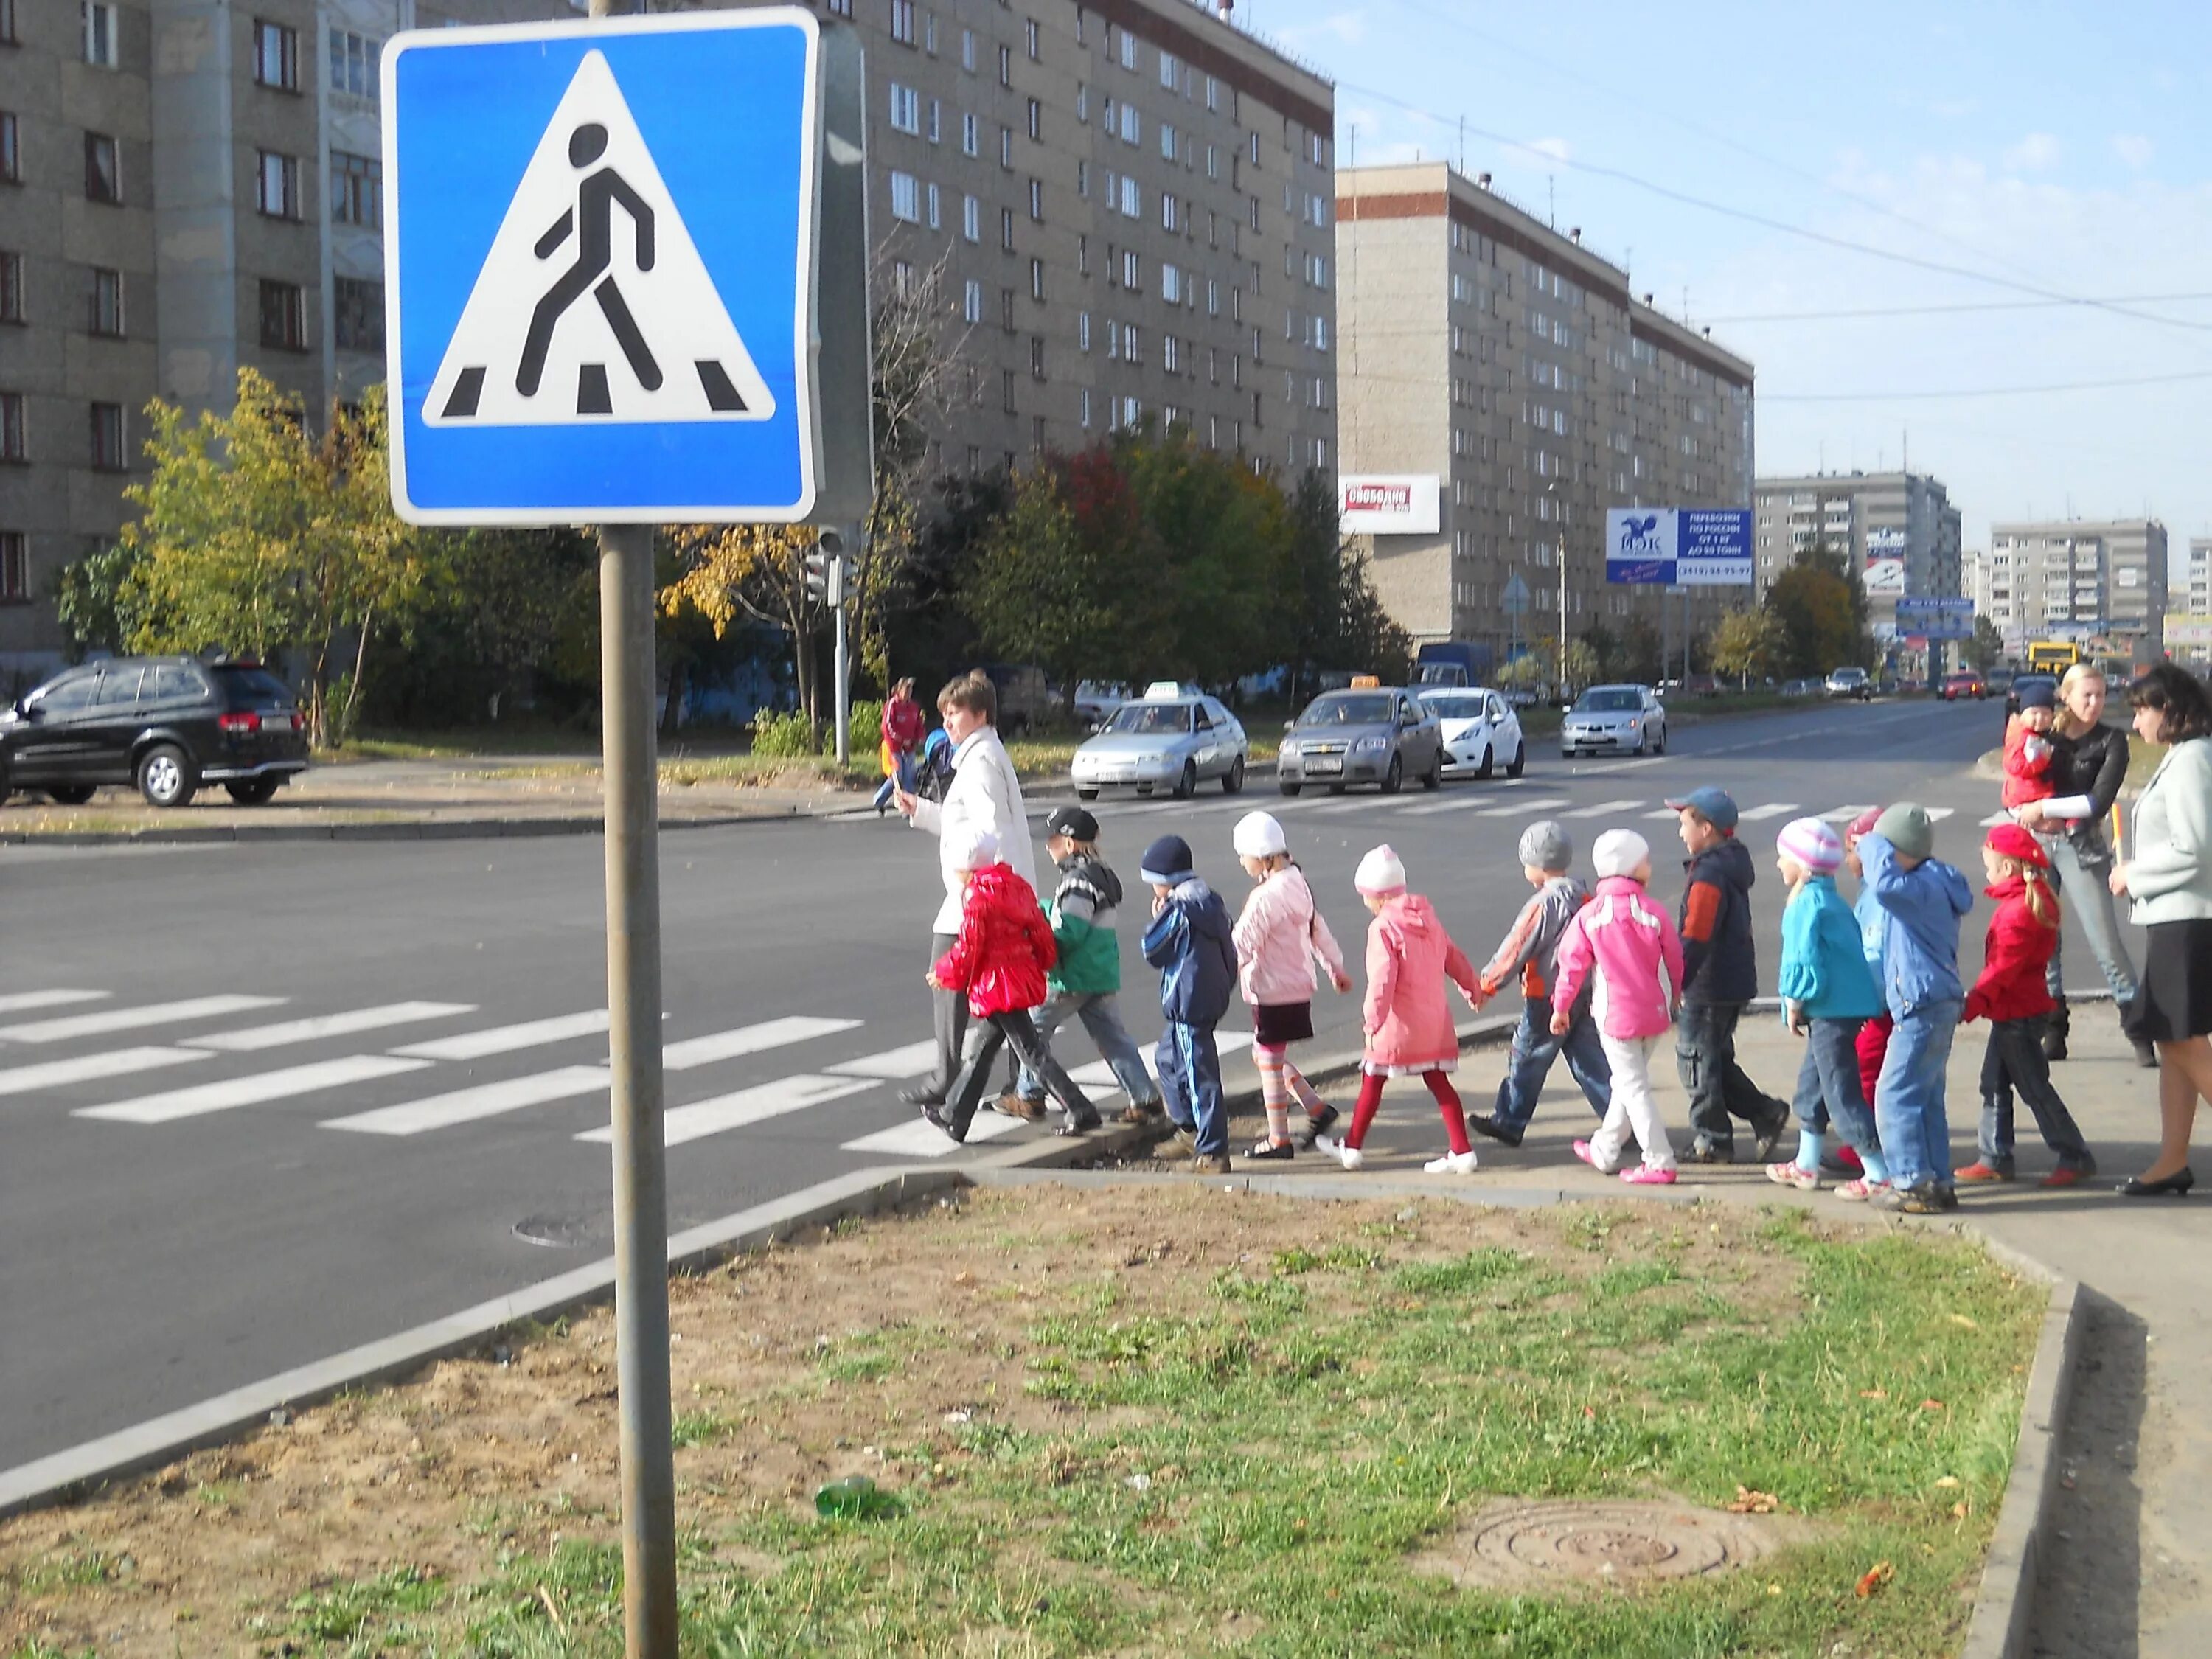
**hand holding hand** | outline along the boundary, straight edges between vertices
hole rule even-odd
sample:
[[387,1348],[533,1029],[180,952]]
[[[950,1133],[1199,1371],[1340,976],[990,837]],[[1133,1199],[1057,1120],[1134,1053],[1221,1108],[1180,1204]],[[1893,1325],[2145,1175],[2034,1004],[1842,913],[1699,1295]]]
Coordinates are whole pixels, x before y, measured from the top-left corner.
[[1352,988],[1352,981],[1349,974],[1341,970],[1338,970],[1333,973],[1333,981],[1335,990],[1340,994],[1349,993]]
[[2021,827],[2034,831],[2042,825],[2045,818],[2044,802],[2030,801],[2015,809],[2015,817]]

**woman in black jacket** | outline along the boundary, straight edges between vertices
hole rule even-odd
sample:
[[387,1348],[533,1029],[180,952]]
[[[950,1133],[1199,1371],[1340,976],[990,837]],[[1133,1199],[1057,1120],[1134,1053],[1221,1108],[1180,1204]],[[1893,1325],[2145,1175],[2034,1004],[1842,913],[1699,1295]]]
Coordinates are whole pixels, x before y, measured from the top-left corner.
[[[2045,842],[2063,899],[2075,911],[2123,1017],[2137,995],[2137,976],[2119,927],[2119,916],[2107,883],[2115,860],[2108,822],[2130,763],[2127,731],[2102,723],[2108,686],[2096,666],[2083,661],[2069,669],[2061,683],[2051,779],[2059,796],[2087,795],[2093,809],[2088,817],[2071,821],[2071,830]],[[2051,1059],[2064,1059],[2069,1023],[2056,951],[2048,969],[2048,986],[2058,1006],[2044,1039]],[[2061,821],[2045,821],[2039,803],[2017,809],[2022,826],[2047,834]],[[2139,1066],[2155,1068],[2157,1055],[2148,1042],[2133,1042]]]

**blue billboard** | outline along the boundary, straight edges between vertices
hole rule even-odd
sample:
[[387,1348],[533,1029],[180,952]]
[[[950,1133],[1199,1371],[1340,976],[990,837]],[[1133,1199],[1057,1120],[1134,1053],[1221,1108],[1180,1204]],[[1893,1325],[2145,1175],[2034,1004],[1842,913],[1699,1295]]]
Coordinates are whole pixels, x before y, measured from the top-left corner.
[[1610,583],[1691,586],[1750,585],[1753,580],[1752,513],[1743,509],[1629,508],[1610,510],[1607,516],[1607,580]]

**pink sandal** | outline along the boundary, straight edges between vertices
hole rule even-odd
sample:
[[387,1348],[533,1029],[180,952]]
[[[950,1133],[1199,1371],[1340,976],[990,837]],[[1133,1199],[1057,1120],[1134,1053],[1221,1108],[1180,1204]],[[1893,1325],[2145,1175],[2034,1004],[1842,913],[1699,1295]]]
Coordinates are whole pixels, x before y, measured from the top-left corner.
[[1620,1172],[1619,1178],[1625,1183],[1632,1185],[1672,1185],[1677,1182],[1677,1173],[1674,1169],[1658,1167],[1647,1164],[1640,1164]]
[[1862,1177],[1838,1184],[1832,1190],[1837,1198],[1848,1202],[1867,1202],[1892,1190],[1891,1183],[1887,1182],[1873,1182]]

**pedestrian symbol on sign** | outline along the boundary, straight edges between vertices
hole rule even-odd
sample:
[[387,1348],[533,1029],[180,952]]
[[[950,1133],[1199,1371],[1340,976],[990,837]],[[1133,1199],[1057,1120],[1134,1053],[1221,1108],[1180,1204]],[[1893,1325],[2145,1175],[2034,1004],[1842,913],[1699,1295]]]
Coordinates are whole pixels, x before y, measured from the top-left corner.
[[[769,420],[775,405],[697,252],[602,52],[589,52],[580,64],[519,183],[444,354],[423,410],[428,425],[505,426]],[[616,235],[617,207],[628,234]]]

